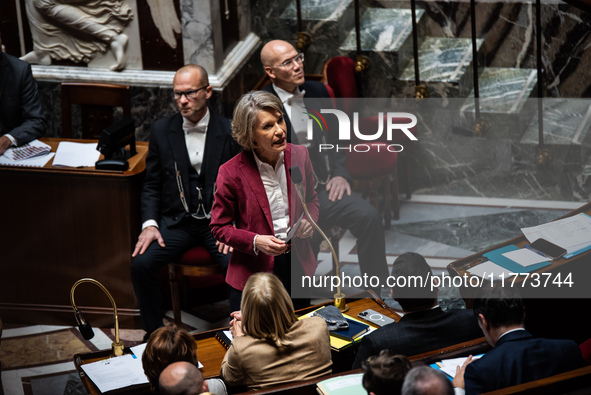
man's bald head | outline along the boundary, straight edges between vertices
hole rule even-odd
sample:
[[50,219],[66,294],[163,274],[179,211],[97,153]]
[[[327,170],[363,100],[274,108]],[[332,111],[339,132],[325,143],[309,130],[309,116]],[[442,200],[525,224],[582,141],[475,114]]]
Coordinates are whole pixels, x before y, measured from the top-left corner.
[[197,395],[207,390],[204,386],[204,379],[202,374],[194,364],[184,361],[183,361],[170,364],[163,370],[159,377],[159,390],[162,395]]
[[[293,60],[298,55],[298,51],[288,42],[281,40],[273,40],[264,45],[261,51],[260,57],[265,71],[273,83],[277,86],[289,92],[293,92],[295,88],[305,82],[303,63]],[[293,61],[286,67],[280,65],[291,60]]]

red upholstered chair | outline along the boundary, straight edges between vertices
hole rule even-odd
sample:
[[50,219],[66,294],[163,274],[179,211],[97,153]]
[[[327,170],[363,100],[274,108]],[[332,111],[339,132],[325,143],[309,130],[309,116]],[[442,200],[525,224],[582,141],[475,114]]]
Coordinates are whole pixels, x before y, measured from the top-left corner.
[[199,246],[191,249],[184,253],[178,262],[171,262],[168,266],[169,281],[172,299],[172,307],[174,315],[174,320],[177,325],[181,325],[181,310],[179,298],[178,281],[179,276],[202,277],[211,276],[216,277],[207,282],[214,283],[224,282],[223,269],[213,258],[205,247]]
[[323,74],[325,77],[326,83],[333,89],[335,97],[342,98],[355,98],[359,96],[355,73],[355,61],[349,57],[343,56],[338,56],[330,59],[326,62],[323,68]]
[[[399,218],[398,182],[397,169],[397,163],[398,157],[397,153],[388,151],[386,142],[376,142],[356,141],[351,144],[361,143],[370,148],[367,152],[346,152],[346,166],[353,180],[353,189],[369,192],[370,201],[374,207],[379,208],[377,191],[381,191],[384,201],[382,207],[386,227],[390,228],[391,210],[393,210],[395,219]],[[339,56],[327,60],[322,71],[328,84],[333,90],[336,98],[354,98],[359,97],[355,68],[355,61],[349,57]],[[371,120],[364,124],[362,119],[359,124],[361,129],[373,126]],[[350,107],[354,104],[353,101],[344,101],[342,105]],[[352,108],[342,108],[346,112],[352,111]]]
[[[396,131],[392,136],[392,140],[386,140],[386,135],[385,131],[379,141],[390,144],[400,144],[405,148],[399,153],[399,157],[404,169],[404,183],[407,199],[411,199],[411,185],[410,162],[410,156],[412,152],[412,148],[416,142],[412,141],[401,131]],[[379,117],[377,116],[366,117],[359,120],[359,126],[360,130],[367,130],[368,133],[377,131],[378,127]],[[412,127],[408,130],[416,137],[417,135],[417,126]],[[396,119],[395,117],[394,121],[398,121],[401,123],[408,123],[408,119]],[[386,119],[383,120],[384,129],[386,126]]]
[[584,359],[588,365],[591,365],[591,338],[580,344],[580,348]]
[[362,146],[358,146],[359,151],[352,150],[346,152],[346,166],[354,182],[355,189],[368,191],[371,204],[375,207],[379,209],[378,192],[383,196],[383,205],[381,206],[384,218],[386,228],[389,229],[391,220],[391,211],[394,211],[394,219],[399,219],[399,215],[400,205],[398,195],[398,187],[397,164],[398,156],[396,152],[390,152],[388,149],[388,144],[380,142],[364,142]]

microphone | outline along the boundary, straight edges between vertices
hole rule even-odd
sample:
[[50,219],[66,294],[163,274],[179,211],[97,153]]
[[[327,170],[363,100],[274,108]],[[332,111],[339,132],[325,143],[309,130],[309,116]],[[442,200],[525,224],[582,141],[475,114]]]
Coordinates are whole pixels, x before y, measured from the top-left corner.
[[93,338],[94,336],[94,332],[89,322],[87,322],[80,311],[76,309],[75,312],[75,318],[78,325],[78,327],[82,335],[85,340],[89,340]]
[[124,349],[124,345],[122,341],[120,341],[117,308],[115,301],[109,292],[101,283],[94,279],[90,278],[84,278],[75,282],[70,291],[70,300],[80,332],[85,340],[89,340],[93,338],[94,334],[92,327],[84,318],[77,306],[74,299],[75,290],[81,283],[91,283],[99,287],[107,296],[111,302],[113,309],[113,314],[115,330],[115,340],[112,345],[113,356],[119,356],[123,355]]
[[[340,265],[338,257],[334,248],[330,240],[322,230],[312,218],[306,205],[302,174],[299,166],[295,165],[290,167],[289,170],[291,178],[304,209],[305,213],[312,224],[318,231],[326,242],[331,250],[333,258],[335,262],[336,270],[336,274],[339,279],[341,278],[340,271]],[[342,312],[346,312],[349,308],[345,300],[345,296],[341,291],[341,285],[339,280],[337,287],[337,292],[334,296],[334,305]]]

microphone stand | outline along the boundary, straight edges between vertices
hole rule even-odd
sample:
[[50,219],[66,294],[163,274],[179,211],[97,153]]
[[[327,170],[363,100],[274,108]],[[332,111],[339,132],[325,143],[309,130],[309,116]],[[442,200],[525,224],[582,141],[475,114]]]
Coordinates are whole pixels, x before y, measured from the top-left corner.
[[97,285],[108,297],[112,304],[114,311],[115,340],[112,345],[113,356],[119,356],[123,355],[124,344],[119,340],[119,329],[117,309],[114,299],[106,288],[99,282],[91,278],[84,278],[77,281],[72,287],[70,293],[70,301],[75,313],[76,320],[85,339],[88,340],[94,336],[92,329],[87,321],[83,318],[82,314],[77,307],[74,300],[74,292],[77,286],[82,283],[91,283]]
[[337,287],[337,293],[333,295],[334,297],[334,304],[341,312],[345,312],[349,310],[349,306],[346,304],[345,295],[341,291],[341,286],[340,263],[336,252],[329,239],[326,235],[322,230],[312,218],[308,211],[304,197],[303,185],[299,182],[294,184],[297,194],[302,202],[303,208],[308,218],[324,239],[330,247],[332,254],[336,267],[336,274],[339,279]]

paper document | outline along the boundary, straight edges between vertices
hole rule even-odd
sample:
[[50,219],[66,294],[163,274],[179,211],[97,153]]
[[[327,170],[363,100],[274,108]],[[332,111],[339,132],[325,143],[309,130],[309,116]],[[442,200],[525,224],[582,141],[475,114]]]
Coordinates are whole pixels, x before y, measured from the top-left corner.
[[142,359],[132,354],[127,354],[122,356],[107,359],[87,364],[81,366],[84,371],[102,393],[112,390],[138,384],[149,383],[149,379],[145,376],[141,360]]
[[511,276],[511,272],[489,260],[481,263],[467,270],[470,273],[479,277],[489,279],[492,273],[494,279],[500,279],[503,274],[505,279],[509,278]]
[[55,167],[61,166],[70,167],[93,167],[100,156],[100,152],[96,150],[97,146],[97,143],[78,143],[61,141],[59,144],[53,163]]
[[43,156],[47,155],[51,150],[51,146],[36,139],[21,146],[15,147],[11,147],[6,150],[3,154],[9,159],[15,161],[21,161],[29,159],[36,157]]
[[[143,354],[147,345],[147,343],[143,343],[132,347],[130,347],[130,349],[137,358],[141,361]],[[199,363],[198,361],[198,368],[202,368],[203,366],[200,361]]]
[[[456,375],[456,368],[457,366],[461,367],[467,359],[467,357],[461,357],[459,358],[445,359],[440,362],[436,363],[436,367],[452,378]],[[478,359],[484,355],[483,354],[473,356],[473,361]]]
[[540,238],[546,239],[548,241],[566,249],[568,254],[579,249],[578,246],[591,243],[591,217],[583,213],[581,213],[570,217],[540,225],[521,229],[523,233],[530,243]]
[[538,263],[547,261],[550,259],[535,252],[525,248],[520,249],[501,254],[502,255],[525,267]]
[[303,212],[298,220],[292,227],[287,234],[287,237],[285,241],[288,242],[294,237],[301,224],[302,219],[303,219],[304,214]]
[[45,155],[33,157],[29,159],[19,160],[13,160],[9,158],[5,155],[0,156],[0,165],[22,166],[27,167],[43,167],[54,157],[55,153],[49,153]]

